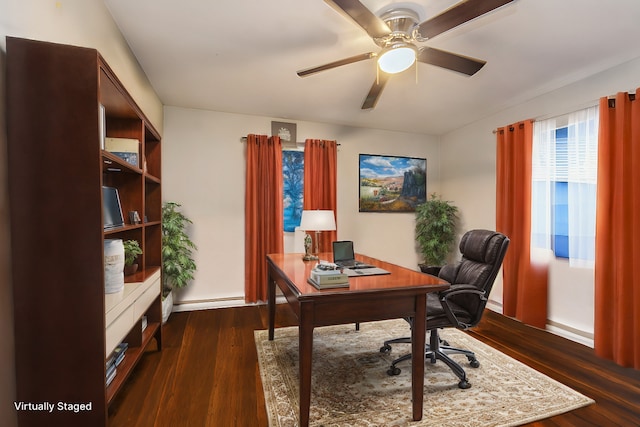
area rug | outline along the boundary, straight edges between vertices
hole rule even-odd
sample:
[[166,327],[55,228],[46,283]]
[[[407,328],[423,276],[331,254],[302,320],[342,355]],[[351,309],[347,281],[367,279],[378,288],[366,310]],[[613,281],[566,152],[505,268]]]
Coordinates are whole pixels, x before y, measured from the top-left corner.
[[[441,362],[425,365],[424,412],[422,421],[412,422],[411,385],[411,362],[405,362],[398,365],[403,371],[397,376],[388,376],[386,372],[393,358],[409,351],[410,345],[396,344],[390,354],[379,353],[379,349],[385,339],[406,336],[409,331],[407,323],[402,320],[362,323],[358,332],[353,325],[345,325],[316,328],[314,332],[310,418],[310,426],[474,426],[517,426],[566,412],[593,403],[591,399],[513,359],[460,331],[449,329],[442,332],[441,336],[453,346],[469,349],[475,352],[481,366],[476,369],[469,367],[465,356],[451,356],[465,367],[471,388],[464,390],[457,387],[458,378]],[[254,331],[261,376],[270,426],[298,426],[299,406],[298,327],[276,329],[274,341],[269,341],[267,331]]]

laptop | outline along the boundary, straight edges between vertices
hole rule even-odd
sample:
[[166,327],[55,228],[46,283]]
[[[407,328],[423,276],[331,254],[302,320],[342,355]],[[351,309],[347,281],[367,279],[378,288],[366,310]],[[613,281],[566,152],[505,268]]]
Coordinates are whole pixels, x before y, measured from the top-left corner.
[[355,260],[355,255],[353,241],[332,241],[333,249],[333,262],[340,267],[352,269],[373,268],[374,266]]
[[109,230],[120,227],[125,226],[118,190],[113,187],[102,186],[103,206],[103,224],[104,230]]
[[343,269],[343,273],[350,277],[381,275],[390,274],[389,271],[355,260],[355,255],[352,241],[333,241],[333,251],[334,263]]

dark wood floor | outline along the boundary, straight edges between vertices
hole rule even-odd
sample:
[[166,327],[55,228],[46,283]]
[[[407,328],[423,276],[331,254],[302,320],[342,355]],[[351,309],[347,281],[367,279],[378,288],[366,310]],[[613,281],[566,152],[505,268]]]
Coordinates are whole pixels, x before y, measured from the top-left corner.
[[[264,306],[247,307],[176,313],[172,314],[163,331],[163,351],[157,352],[152,344],[127,383],[111,405],[109,419],[110,427],[191,426],[267,426],[267,419],[254,342],[253,330],[267,328],[267,312]],[[595,400],[596,404],[534,423],[528,426],[640,426],[640,371],[620,367],[595,356],[592,349],[488,311],[479,326],[472,332],[473,336]],[[278,305],[277,327],[294,325],[296,320],[287,305]]]

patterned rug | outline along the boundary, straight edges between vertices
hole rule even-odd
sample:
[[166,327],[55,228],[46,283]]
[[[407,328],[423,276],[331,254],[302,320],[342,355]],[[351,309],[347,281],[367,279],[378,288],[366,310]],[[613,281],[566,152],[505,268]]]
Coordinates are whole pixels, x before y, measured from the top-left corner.
[[[345,325],[316,328],[314,332],[310,426],[475,426],[515,426],[556,415],[593,403],[590,399],[492,348],[460,331],[448,329],[440,335],[453,346],[469,349],[475,352],[481,366],[476,369],[469,367],[465,356],[451,356],[465,367],[471,388],[464,390],[457,388],[458,378],[441,362],[425,366],[424,413],[422,422],[413,422],[411,416],[411,372],[410,361],[398,364],[402,371],[399,376],[388,376],[386,372],[392,359],[409,351],[410,345],[396,344],[390,354],[381,354],[379,349],[384,339],[405,336],[409,333],[408,325],[402,320],[362,323],[358,332],[353,325]],[[262,381],[270,426],[297,426],[299,394],[298,369],[298,327],[276,329],[274,341],[268,341],[267,331],[254,331]]]

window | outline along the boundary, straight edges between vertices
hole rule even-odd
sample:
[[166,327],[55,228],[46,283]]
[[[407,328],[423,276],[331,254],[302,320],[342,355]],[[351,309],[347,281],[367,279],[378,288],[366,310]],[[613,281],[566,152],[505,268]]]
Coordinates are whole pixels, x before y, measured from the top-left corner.
[[572,266],[593,266],[595,250],[595,217],[597,158],[598,107],[593,107],[564,116],[534,123],[534,133],[532,171],[532,247],[552,250],[556,257],[569,259]]
[[294,232],[296,227],[300,225],[300,221],[303,208],[303,192],[304,170],[304,151],[288,150],[282,150],[283,176],[283,196],[284,232]]
[[[552,210],[552,233],[553,239],[552,244],[552,248],[556,257],[569,259],[569,223],[568,190],[568,177],[557,175],[553,185]],[[567,140],[568,128],[564,127],[556,130],[556,147],[555,151],[556,157],[557,164],[567,164]]]

